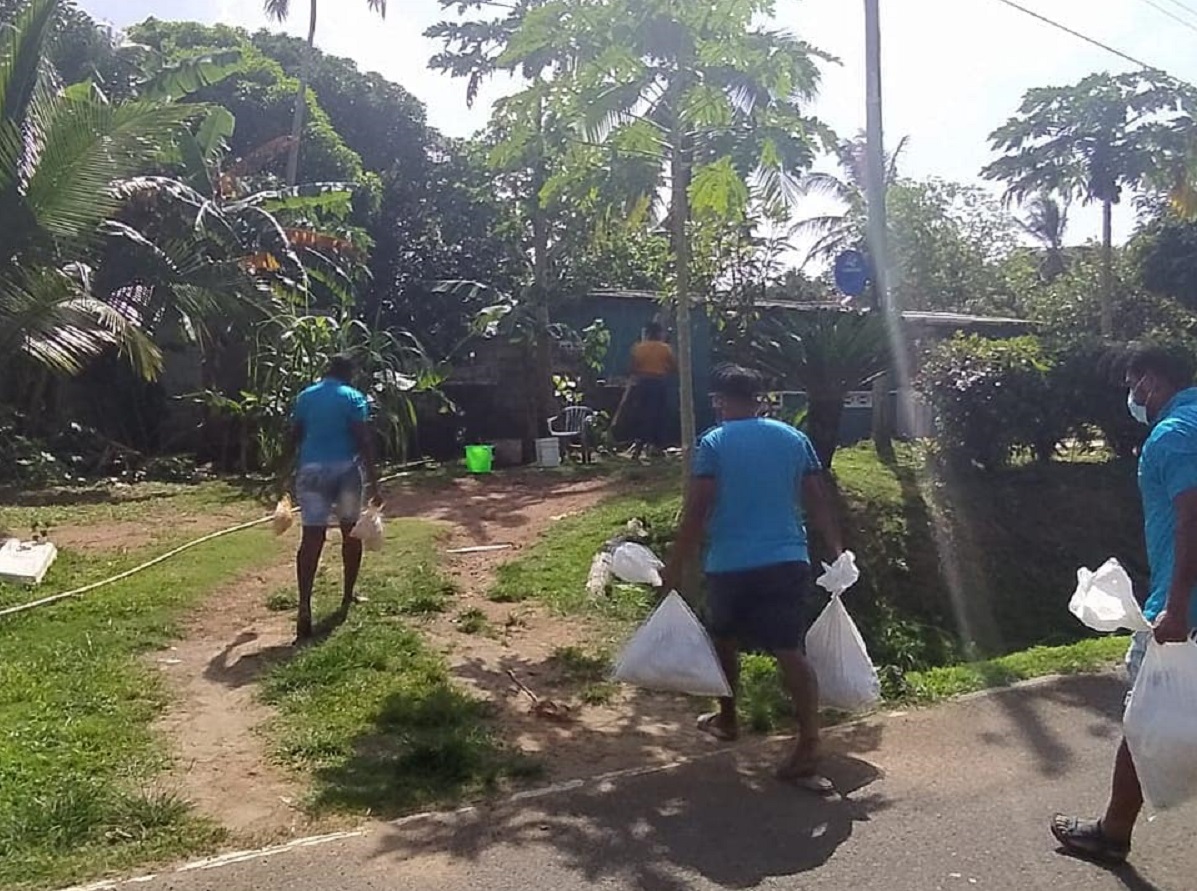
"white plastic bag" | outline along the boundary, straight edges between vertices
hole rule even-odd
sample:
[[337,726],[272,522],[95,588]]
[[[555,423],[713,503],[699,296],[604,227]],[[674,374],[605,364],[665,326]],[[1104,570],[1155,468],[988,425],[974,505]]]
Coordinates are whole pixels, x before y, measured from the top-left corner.
[[1161,645],[1151,640],[1124,716],[1124,733],[1147,801],[1155,810],[1163,811],[1197,799],[1197,646],[1192,643]]
[[850,551],[844,551],[833,565],[823,564],[824,574],[817,579],[816,584],[823,588],[833,595],[841,595],[858,582],[860,575],[854,553]]
[[616,577],[627,583],[660,586],[662,582],[660,571],[665,564],[648,548],[635,542],[626,542],[616,546],[611,559],[611,570]]
[[669,594],[649,618],[630,638],[617,663],[612,677],[619,682],[656,690],[703,696],[730,697],[731,690],[712,643],[698,618],[679,594],[674,592]]
[[293,505],[289,496],[284,495],[277,504],[272,517],[272,528],[275,535],[280,536],[287,532],[293,524]]
[[381,508],[371,506],[366,508],[350,533],[352,537],[360,539],[366,551],[377,551],[381,550],[384,537],[384,526]]
[[860,579],[853,552],[845,551],[833,566],[824,565],[825,572],[816,583],[831,593],[830,601],[808,632],[806,639],[806,654],[817,676],[821,705],[847,712],[863,710],[877,703],[881,697],[879,677],[858,629],[842,603],[842,594]]
[[1125,570],[1116,559],[1112,558],[1094,573],[1084,567],[1077,570],[1078,583],[1077,588],[1069,603],[1069,610],[1084,624],[1091,629],[1100,632],[1112,632],[1120,630],[1147,631],[1152,630],[1134,597],[1132,583]]

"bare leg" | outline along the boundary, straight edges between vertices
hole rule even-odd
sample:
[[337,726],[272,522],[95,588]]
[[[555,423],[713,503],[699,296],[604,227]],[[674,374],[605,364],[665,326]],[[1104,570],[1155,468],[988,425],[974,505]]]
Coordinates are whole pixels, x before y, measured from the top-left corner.
[[818,708],[818,687],[817,676],[804,654],[797,650],[785,650],[774,653],[783,681],[793,703],[799,728],[799,737],[797,745],[786,767],[796,773],[807,773],[813,770],[819,754],[820,730]]
[[356,587],[363,556],[363,545],[361,540],[354,537],[350,534],[355,524],[342,522],[341,526],[342,544],[342,557],[344,577],[343,600],[341,605],[345,608],[360,601],[356,595]]
[[1124,740],[1118,750],[1115,763],[1110,799],[1104,816],[1101,821],[1101,827],[1105,836],[1112,841],[1129,844],[1135,824],[1141,811],[1144,801],[1140,782],[1127,744]]
[[738,734],[738,722],[736,706],[740,668],[740,660],[738,642],[733,639],[716,639],[714,644],[720,663],[732,692],[732,697],[721,698],[717,724],[723,729],[733,735]]
[[303,640],[310,638],[312,634],[312,600],[314,583],[326,537],[326,528],[322,526],[304,526],[302,532],[301,543],[297,553],[296,562],[299,599],[297,629],[297,640]]

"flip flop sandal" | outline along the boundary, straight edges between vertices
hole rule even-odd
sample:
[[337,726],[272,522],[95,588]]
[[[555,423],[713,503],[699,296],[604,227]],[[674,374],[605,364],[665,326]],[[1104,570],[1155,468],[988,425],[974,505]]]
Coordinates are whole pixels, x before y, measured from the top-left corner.
[[833,797],[838,794],[834,785],[829,779],[818,774],[814,768],[798,768],[787,766],[783,766],[776,771],[776,777],[779,781],[803,790],[825,797]]
[[712,713],[699,716],[696,725],[698,730],[722,742],[735,742],[738,738],[738,732],[730,731],[718,723],[718,713]]
[[1054,817],[1051,826],[1051,832],[1066,853],[1090,861],[1103,864],[1124,864],[1129,856],[1131,845],[1107,838],[1099,820],[1084,820],[1059,814]]

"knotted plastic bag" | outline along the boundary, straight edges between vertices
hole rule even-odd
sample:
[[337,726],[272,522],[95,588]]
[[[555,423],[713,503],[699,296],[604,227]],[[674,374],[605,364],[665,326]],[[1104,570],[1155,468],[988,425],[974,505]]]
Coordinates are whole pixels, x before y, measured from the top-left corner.
[[616,681],[649,689],[701,696],[730,697],[731,690],[712,643],[700,621],[681,596],[674,592],[669,594],[649,618],[630,638],[617,662],[613,677]]
[[1116,559],[1111,558],[1095,572],[1083,567],[1077,570],[1078,584],[1069,604],[1069,611],[1090,629],[1101,632],[1112,632],[1120,630],[1149,631],[1151,627],[1144,617],[1138,602],[1134,599],[1132,582],[1125,570]]
[[660,571],[665,564],[646,546],[633,542],[624,542],[616,547],[611,558],[611,571],[619,580],[633,584],[644,584],[659,587],[662,582]]
[[875,705],[881,698],[879,677],[858,629],[842,603],[842,594],[860,579],[852,552],[844,552],[834,565],[824,564],[824,573],[816,582],[831,594],[830,601],[808,632],[806,639],[806,654],[817,676],[821,705],[846,712],[860,711]]
[[380,507],[369,506],[365,509],[350,533],[352,537],[361,540],[366,551],[376,551],[381,550],[385,534],[382,511]]
[[1197,645],[1191,642],[1160,645],[1152,638],[1124,715],[1124,732],[1146,800],[1157,811],[1167,810],[1197,799]]

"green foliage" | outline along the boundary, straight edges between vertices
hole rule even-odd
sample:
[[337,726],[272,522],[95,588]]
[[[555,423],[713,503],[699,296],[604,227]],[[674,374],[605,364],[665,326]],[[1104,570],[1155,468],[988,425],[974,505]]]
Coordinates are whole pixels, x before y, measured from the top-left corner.
[[933,405],[937,424],[937,443],[952,458],[992,470],[1007,465],[1017,448],[1030,449],[1038,460],[1047,460],[1067,430],[1065,408],[1049,386],[1052,362],[1037,338],[1025,337],[1006,340],[989,340],[976,336],[960,336],[942,345],[926,358],[921,373],[921,389]]
[[1040,461],[1050,460],[1064,443],[1090,449],[1097,439],[1117,456],[1128,457],[1143,440],[1143,431],[1126,413],[1119,350],[1096,337],[1084,338],[989,340],[975,336],[957,338],[934,349],[924,364],[919,385],[935,410],[938,426],[937,446],[949,460],[991,469],[1006,466],[1021,453],[1028,453]]
[[881,314],[831,309],[814,309],[803,311],[779,311],[768,314],[757,324],[750,352],[751,364],[770,375],[780,389],[805,391],[808,395],[809,408],[804,425],[824,466],[830,467],[837,447],[844,401],[848,393],[863,389],[889,369],[889,336]]

